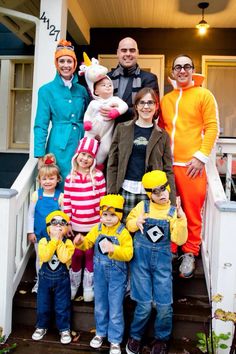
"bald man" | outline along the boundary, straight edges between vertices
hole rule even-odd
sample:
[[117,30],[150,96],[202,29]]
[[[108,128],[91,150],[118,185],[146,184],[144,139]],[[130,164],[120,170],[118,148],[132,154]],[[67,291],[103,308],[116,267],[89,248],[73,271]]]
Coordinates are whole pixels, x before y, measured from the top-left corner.
[[[120,41],[118,47],[117,51],[118,65],[115,69],[108,73],[109,77],[112,79],[114,88],[114,95],[119,97],[125,101],[128,104],[129,108],[127,112],[116,119],[116,123],[123,122],[132,119],[133,115],[133,111],[132,109],[135,95],[141,88],[146,87],[150,87],[154,89],[159,96],[159,90],[157,76],[149,72],[141,70],[137,62],[138,57],[139,53],[137,43],[133,38],[127,37]],[[105,114],[107,112],[102,112]]]

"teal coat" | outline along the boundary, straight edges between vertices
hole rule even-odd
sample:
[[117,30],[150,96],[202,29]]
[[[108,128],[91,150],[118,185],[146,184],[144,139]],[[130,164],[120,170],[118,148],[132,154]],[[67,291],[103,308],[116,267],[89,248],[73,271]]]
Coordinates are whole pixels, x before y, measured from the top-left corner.
[[[54,80],[40,87],[38,94],[38,104],[34,128],[34,157],[41,157],[49,152],[54,154],[61,172],[63,179],[68,175],[71,169],[71,159],[73,156],[78,145],[79,140],[83,137],[84,133],[83,124],[83,119],[89,100],[87,92],[84,87],[77,83],[78,79],[77,75],[74,75],[71,89],[65,86],[61,76],[57,73]],[[49,133],[49,126],[50,120],[52,128]]]

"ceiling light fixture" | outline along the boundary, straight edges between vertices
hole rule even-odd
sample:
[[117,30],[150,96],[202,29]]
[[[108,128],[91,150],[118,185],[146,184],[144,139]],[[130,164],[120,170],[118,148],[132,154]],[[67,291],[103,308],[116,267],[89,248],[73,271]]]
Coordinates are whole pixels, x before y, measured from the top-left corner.
[[202,19],[196,26],[196,27],[199,31],[199,34],[203,35],[205,34],[207,30],[210,26],[204,19],[204,11],[209,5],[209,3],[207,2],[202,2],[198,4],[198,6],[202,11]]

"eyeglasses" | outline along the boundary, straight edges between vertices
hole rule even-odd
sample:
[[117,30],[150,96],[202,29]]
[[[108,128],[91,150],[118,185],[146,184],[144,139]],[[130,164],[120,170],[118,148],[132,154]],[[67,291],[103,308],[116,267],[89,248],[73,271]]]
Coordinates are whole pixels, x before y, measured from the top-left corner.
[[74,51],[74,46],[70,45],[72,46],[65,46],[59,45],[56,47],[56,51],[62,50],[63,49],[67,49],[73,51]]
[[174,70],[178,72],[179,72],[183,69],[188,72],[189,71],[194,68],[192,65],[188,64],[184,64],[183,66],[179,64],[178,64],[174,66],[173,69]]
[[167,186],[169,185],[168,180],[166,183],[158,187],[156,187],[152,189],[145,188],[146,192],[151,192],[151,193],[156,195],[158,196],[162,195],[160,194],[165,191]]
[[102,205],[104,206],[100,206],[100,210],[103,212],[106,212],[107,211],[112,213],[119,212],[123,213],[123,209],[117,208],[110,206]]
[[51,225],[56,226],[56,225],[67,226],[68,224],[68,222],[64,219],[53,219],[46,225],[49,226]]
[[142,108],[146,105],[148,105],[149,108],[153,107],[155,105],[155,101],[151,100],[145,101],[141,100],[137,103],[137,107],[138,105],[141,109]]

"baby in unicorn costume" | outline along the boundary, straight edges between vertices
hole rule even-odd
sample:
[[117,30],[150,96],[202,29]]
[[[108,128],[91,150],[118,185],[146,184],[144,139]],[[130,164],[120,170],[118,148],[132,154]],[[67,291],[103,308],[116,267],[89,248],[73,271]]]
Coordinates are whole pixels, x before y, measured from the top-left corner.
[[[84,63],[80,67],[79,75],[85,75],[85,79],[93,99],[90,103],[84,115],[84,124],[85,136],[91,138],[97,138],[100,142],[98,152],[96,156],[97,164],[101,168],[102,168],[108,154],[111,144],[114,125],[114,120],[120,115],[126,112],[129,106],[122,100],[119,97],[113,96],[113,84],[111,79],[107,75],[108,69],[100,64],[94,57],[91,61],[84,52]],[[100,109],[105,106],[113,107],[112,108],[107,117],[100,114]]]

